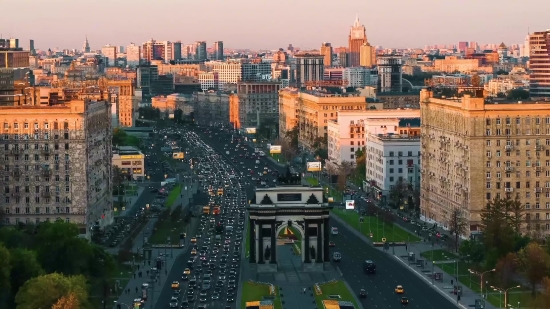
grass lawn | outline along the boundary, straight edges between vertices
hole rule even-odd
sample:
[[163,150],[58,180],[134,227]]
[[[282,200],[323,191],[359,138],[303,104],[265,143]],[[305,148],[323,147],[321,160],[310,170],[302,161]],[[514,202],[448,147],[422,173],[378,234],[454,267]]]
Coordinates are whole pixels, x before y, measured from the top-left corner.
[[176,208],[168,218],[159,218],[155,225],[154,230],[148,241],[151,244],[167,244],[167,237],[170,237],[170,241],[169,244],[176,245],[181,243],[179,238],[180,234],[186,231],[186,226],[184,222],[181,213],[181,207]]
[[[241,294],[241,303],[239,308],[244,309],[246,308],[246,302],[261,301],[262,297],[266,297],[271,296],[270,293],[269,286],[267,285],[259,284],[248,281],[247,282],[243,282]],[[282,305],[279,296],[278,289],[279,288],[275,287],[276,293],[274,301],[274,309],[282,309]]]
[[336,281],[325,284],[321,285],[320,286],[322,293],[320,296],[315,293],[315,287],[313,287],[313,292],[317,306],[317,308],[324,308],[322,301],[327,300],[329,295],[340,295],[341,299],[334,299],[341,301],[348,301],[354,304],[355,308],[360,308],[357,303],[351,291],[348,289],[343,281]]
[[328,189],[328,195],[329,197],[333,197],[334,201],[343,201],[343,193],[331,186],[325,186],[324,189],[326,193]]
[[360,227],[359,220],[359,214],[352,210],[334,209],[331,211],[355,229],[361,232],[364,236],[370,237],[370,232],[374,236],[370,239],[375,242],[381,242],[383,237],[388,242],[416,242],[421,240],[418,237],[406,231],[395,224],[391,226],[387,224],[383,224],[383,222],[376,217],[372,216],[364,216],[364,222]]
[[313,177],[307,177],[306,180],[310,185],[314,186],[318,186],[319,184],[319,183],[318,179],[317,179]]
[[287,161],[286,160],[282,154],[270,154],[270,158],[271,157],[276,161],[281,164],[286,164]]
[[171,190],[166,200],[166,208],[168,208],[172,207],[176,200],[177,200],[181,193],[181,188],[182,188],[181,184],[178,184]]
[[[436,261],[436,266],[438,267],[450,276],[454,277],[457,272],[457,263],[452,263],[444,264],[442,263],[438,264],[437,261],[450,261],[457,260],[458,256],[444,249],[438,249],[436,250],[427,251],[420,254],[426,259],[432,261]],[[467,270],[473,268],[473,265],[459,260],[458,265],[458,278],[460,283],[464,286],[469,288],[475,292],[480,294],[480,277],[472,274]],[[529,303],[531,299],[531,294],[528,287],[523,288],[513,289],[508,292],[508,303],[513,306],[519,302],[525,304]],[[488,294],[487,300],[496,307],[500,306],[501,298],[499,291],[494,291],[489,287],[492,285],[498,285],[489,275],[489,273],[484,276],[484,281],[488,281],[489,283],[483,286],[484,291],[483,292]],[[502,303],[504,303],[504,295],[502,295]]]

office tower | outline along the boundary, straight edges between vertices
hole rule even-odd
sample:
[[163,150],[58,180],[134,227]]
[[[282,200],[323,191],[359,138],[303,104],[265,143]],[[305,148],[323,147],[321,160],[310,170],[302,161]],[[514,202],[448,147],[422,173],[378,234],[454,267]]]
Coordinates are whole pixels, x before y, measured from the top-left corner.
[[298,88],[305,87],[307,82],[312,81],[319,81],[323,80],[324,72],[324,56],[317,54],[304,53],[300,53],[295,55],[296,61],[296,83]]
[[376,51],[374,47],[372,46],[367,42],[362,45],[360,51],[360,66],[369,67],[376,65]]
[[541,97],[550,98],[550,74],[548,74],[548,69],[550,66],[550,30],[545,30],[547,31],[535,32],[530,35],[529,42],[530,57],[529,61],[530,77],[529,79],[530,83],[530,96],[534,98]]
[[468,42],[464,42],[464,41],[462,42],[458,42],[458,50],[461,52],[465,52],[466,50],[469,46]]
[[35,56],[36,54],[35,46],[34,41],[34,40],[31,39],[29,42],[29,51],[31,56]]
[[90,53],[91,49],[90,48],[89,42],[87,36],[86,36],[82,51],[85,53]]
[[362,45],[367,42],[366,30],[364,26],[360,24],[358,16],[356,18],[355,23],[351,28],[349,36],[349,46],[348,51],[349,53],[348,66],[352,67],[360,65],[360,50]]
[[195,60],[200,60],[198,61],[205,60],[209,57],[207,57],[206,42],[204,41],[198,41],[194,44],[196,45]]
[[182,45],[181,41],[176,41],[178,42],[172,42],[172,59],[176,61],[182,59]]
[[0,39],[0,106],[9,106],[26,99],[24,92],[24,88],[30,85],[32,73],[29,70],[29,61],[30,51],[24,51],[20,48],[10,48],[10,40],[6,40]]
[[213,51],[213,60],[217,60],[222,61],[224,60],[224,48],[223,41],[216,41],[218,42],[214,42]]
[[10,38],[9,41],[9,48],[14,49],[20,48],[19,47],[19,39],[14,38]]
[[159,42],[153,39],[151,39],[151,40],[144,43],[142,47],[143,59],[147,60],[146,61],[146,62],[150,62],[153,60],[164,60],[166,56],[166,46],[163,42]]
[[130,45],[126,47],[126,49],[127,65],[132,66],[136,66],[140,64],[141,54],[141,46],[131,43]]
[[331,43],[328,43],[324,42],[321,46],[320,52],[324,57],[324,65],[327,67],[331,67],[332,65],[333,50],[332,49]]
[[402,92],[402,57],[394,55],[385,55],[381,56],[377,59],[378,73],[379,76],[378,81],[378,92],[382,93],[387,92]]
[[102,47],[102,55],[104,55],[106,59],[106,66],[116,66],[117,56],[117,48],[116,46],[112,46],[109,44],[107,45]]
[[112,208],[111,157],[111,145],[112,135],[110,103],[103,99],[65,99],[62,95],[63,89],[42,88],[37,90],[40,102],[33,101],[31,105],[15,106],[0,106],[0,115],[3,138],[5,146],[0,147],[0,156],[4,159],[2,165],[3,197],[0,201],[4,225],[26,224],[60,220],[77,224],[81,235],[89,239],[93,225],[107,226]]

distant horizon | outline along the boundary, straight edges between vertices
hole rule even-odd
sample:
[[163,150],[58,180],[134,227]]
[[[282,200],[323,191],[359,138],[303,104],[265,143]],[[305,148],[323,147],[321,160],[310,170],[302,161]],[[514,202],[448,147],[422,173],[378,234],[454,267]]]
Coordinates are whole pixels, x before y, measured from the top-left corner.
[[92,50],[99,50],[107,44],[126,47],[132,42],[141,45],[152,38],[161,41],[179,41],[187,45],[199,40],[206,41],[209,47],[216,41],[223,41],[227,49],[274,50],[285,48],[290,44],[303,50],[319,49],[323,42],[330,42],[334,47],[347,46],[348,33],[357,15],[366,28],[370,45],[386,48],[423,48],[427,45],[457,45],[459,41],[476,42],[481,45],[490,44],[522,45],[528,32],[543,31],[550,28],[545,12],[550,11],[550,0],[531,0],[524,2],[503,0],[496,6],[489,1],[465,0],[418,0],[413,2],[398,0],[373,1],[345,0],[339,6],[328,0],[279,0],[276,4],[246,0],[238,0],[230,3],[220,0],[208,0],[186,3],[181,10],[175,9],[171,0],[160,0],[142,3],[137,7],[134,1],[126,0],[109,1],[98,0],[92,5],[103,9],[94,11],[88,2],[72,2],[68,6],[63,0],[3,0],[2,6],[7,13],[0,20],[0,35],[4,38],[19,38],[21,47],[27,48],[30,39],[34,39],[36,48],[42,50],[81,49],[87,35]]

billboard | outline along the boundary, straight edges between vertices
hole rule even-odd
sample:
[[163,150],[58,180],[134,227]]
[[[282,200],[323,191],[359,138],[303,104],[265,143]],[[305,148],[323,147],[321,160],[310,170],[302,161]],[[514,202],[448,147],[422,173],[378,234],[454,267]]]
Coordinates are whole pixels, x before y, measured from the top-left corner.
[[345,203],[345,209],[348,210],[353,210],[355,207],[355,200],[346,200]]
[[174,152],[173,155],[173,159],[184,159],[184,153],[182,152]]
[[321,171],[322,167],[322,166],[321,162],[307,162],[307,170],[308,172],[312,172]]
[[246,133],[249,134],[256,134],[256,128],[252,127],[253,128],[245,128]]
[[270,148],[270,154],[280,154],[282,149],[282,147],[277,145],[271,145]]

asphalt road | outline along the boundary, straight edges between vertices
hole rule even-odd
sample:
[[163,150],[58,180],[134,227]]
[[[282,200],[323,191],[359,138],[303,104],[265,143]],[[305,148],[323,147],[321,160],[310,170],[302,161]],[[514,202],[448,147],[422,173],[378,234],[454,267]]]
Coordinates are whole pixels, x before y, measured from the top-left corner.
[[[389,255],[364,243],[365,242],[349,230],[347,226],[342,225],[335,221],[331,221],[331,226],[338,228],[339,232],[337,236],[330,236],[335,243],[335,247],[331,248],[331,253],[336,251],[342,253],[342,259],[338,266],[342,272],[344,278],[351,287],[354,293],[358,293],[362,287],[369,293],[367,299],[363,300],[365,308],[402,308],[400,301],[401,296],[395,293],[396,285],[402,285],[405,291],[405,295],[409,300],[408,308],[437,309],[455,307],[448,300],[419,278],[404,266]],[[375,275],[363,273],[362,264],[364,260],[373,260],[377,268]]]

